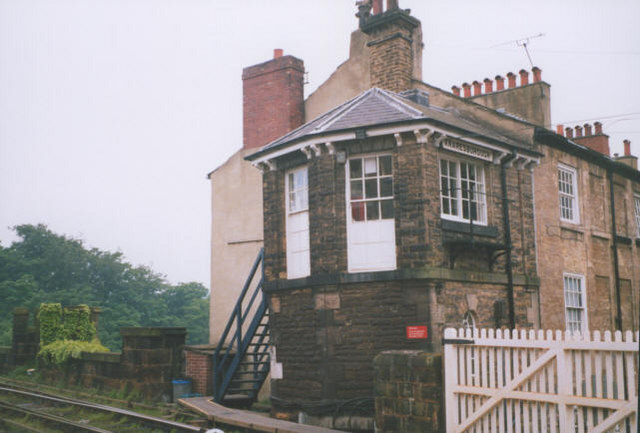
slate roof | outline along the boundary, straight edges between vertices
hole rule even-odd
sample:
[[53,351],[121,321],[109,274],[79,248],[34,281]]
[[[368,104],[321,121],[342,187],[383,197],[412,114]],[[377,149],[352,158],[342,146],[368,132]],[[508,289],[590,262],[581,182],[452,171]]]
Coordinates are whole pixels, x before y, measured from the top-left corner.
[[363,93],[264,146],[257,152],[246,158],[250,160],[276,149],[308,137],[341,131],[352,130],[369,126],[425,120],[432,121],[461,130],[518,148],[533,150],[530,146],[516,139],[501,134],[494,129],[462,117],[457,112],[446,110],[433,106],[419,104],[411,100],[405,94],[397,94],[378,88],[371,88]]

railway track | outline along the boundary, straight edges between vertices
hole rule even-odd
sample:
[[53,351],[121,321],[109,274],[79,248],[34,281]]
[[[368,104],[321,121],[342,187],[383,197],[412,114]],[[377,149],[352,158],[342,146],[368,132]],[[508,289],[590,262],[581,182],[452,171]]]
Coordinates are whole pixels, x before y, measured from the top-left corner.
[[30,432],[34,431],[43,432],[93,432],[97,433],[156,432],[171,432],[175,433],[190,432],[205,432],[205,429],[182,423],[139,413],[124,409],[50,394],[23,389],[15,386],[0,386],[0,432]]

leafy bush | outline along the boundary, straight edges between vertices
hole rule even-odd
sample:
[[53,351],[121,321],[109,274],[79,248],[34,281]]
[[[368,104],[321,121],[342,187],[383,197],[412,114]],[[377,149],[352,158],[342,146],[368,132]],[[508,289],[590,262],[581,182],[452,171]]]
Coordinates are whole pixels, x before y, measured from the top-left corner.
[[92,353],[97,352],[109,352],[109,349],[103,346],[96,340],[91,342],[74,340],[57,340],[41,348],[38,357],[47,364],[59,365],[64,363],[71,358],[79,359],[82,352],[88,352]]
[[96,336],[96,331],[95,327],[91,321],[91,313],[90,308],[86,305],[77,305],[79,306],[67,307],[64,308],[63,316],[62,329],[61,328],[62,339],[86,341],[92,341]]
[[45,346],[55,341],[60,339],[61,334],[61,330],[62,308],[60,303],[51,303],[47,304],[41,304],[37,314],[40,326],[40,345]]

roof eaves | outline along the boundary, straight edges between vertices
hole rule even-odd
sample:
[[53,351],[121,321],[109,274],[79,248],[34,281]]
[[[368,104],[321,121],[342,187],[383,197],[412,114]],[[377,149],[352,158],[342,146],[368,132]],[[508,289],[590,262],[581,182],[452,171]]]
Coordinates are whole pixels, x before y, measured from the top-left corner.
[[590,148],[574,142],[565,137],[545,128],[536,127],[535,136],[536,141],[537,141],[574,155],[607,169],[615,170],[615,172],[636,181],[640,181],[640,171],[634,169],[624,164],[614,160],[610,157]]

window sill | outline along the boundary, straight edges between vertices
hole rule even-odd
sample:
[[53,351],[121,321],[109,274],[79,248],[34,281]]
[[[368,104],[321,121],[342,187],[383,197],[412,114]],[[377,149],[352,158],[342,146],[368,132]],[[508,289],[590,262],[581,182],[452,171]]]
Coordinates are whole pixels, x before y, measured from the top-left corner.
[[498,231],[497,227],[484,225],[475,224],[471,227],[470,223],[465,223],[446,219],[442,218],[441,220],[442,228],[443,230],[452,232],[470,234],[481,236],[492,237],[494,238],[498,236]]
[[[631,245],[632,243],[632,239],[628,237],[619,235],[616,235],[616,242],[620,244],[627,245]],[[637,244],[637,239],[636,242]]]
[[578,223],[574,223],[562,220],[560,220],[560,224],[559,224],[561,229],[570,231],[582,234],[584,234],[584,227]]

